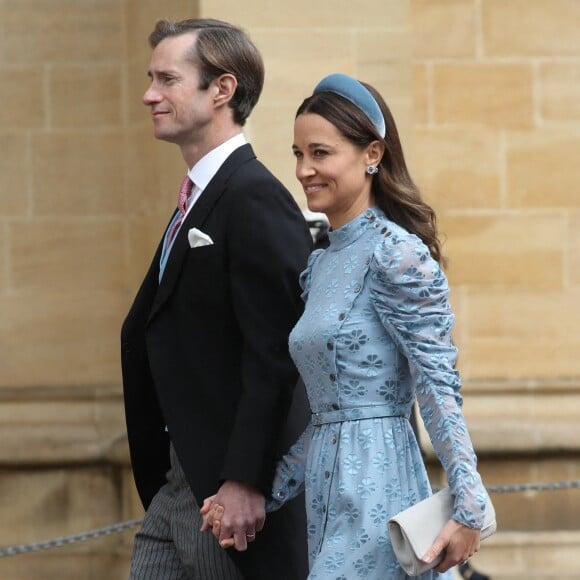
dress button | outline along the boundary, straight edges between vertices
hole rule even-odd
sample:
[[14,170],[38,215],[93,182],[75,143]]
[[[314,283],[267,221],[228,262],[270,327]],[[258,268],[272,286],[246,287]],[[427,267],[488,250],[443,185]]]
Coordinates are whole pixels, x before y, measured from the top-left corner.
[[337,442],[337,438],[336,436],[332,436],[331,441],[332,444],[336,444]]
[[328,342],[327,345],[327,349],[330,351],[334,350],[333,349],[333,344],[330,342]]
[[340,313],[338,317],[339,320],[341,321],[345,319],[345,313]]
[[354,287],[354,292],[357,293],[359,293],[361,290],[361,286],[362,285],[358,284]]
[[334,374],[330,374],[329,377],[332,382],[335,382],[336,380],[336,375]]

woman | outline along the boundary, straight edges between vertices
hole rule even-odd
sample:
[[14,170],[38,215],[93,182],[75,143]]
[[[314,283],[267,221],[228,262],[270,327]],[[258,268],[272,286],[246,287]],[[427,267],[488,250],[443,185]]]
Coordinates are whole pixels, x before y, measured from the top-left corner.
[[[388,518],[431,494],[425,467],[409,419],[415,398],[455,499],[454,514],[424,558],[428,562],[445,549],[445,557],[436,570],[420,576],[433,579],[478,551],[486,494],[476,467],[476,457],[461,413],[460,378],[454,368],[457,353],[450,337],[453,320],[433,211],[422,199],[407,170],[396,126],[388,107],[376,90],[345,75],[335,74],[323,79],[299,108],[296,117],[293,149],[296,160],[296,175],[304,190],[310,210],[325,213],[331,225],[329,248],[313,252],[301,280],[306,309],[290,336],[290,351],[306,385],[313,414],[308,428],[279,464],[268,509],[273,510],[305,488],[309,538],[310,579],[406,578],[393,553],[387,530]],[[210,515],[220,517],[219,506]],[[219,521],[213,529],[219,536]]]

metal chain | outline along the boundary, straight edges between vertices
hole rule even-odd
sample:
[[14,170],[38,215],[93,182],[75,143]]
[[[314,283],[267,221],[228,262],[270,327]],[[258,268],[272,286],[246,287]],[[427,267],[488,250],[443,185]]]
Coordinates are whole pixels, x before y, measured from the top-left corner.
[[515,484],[495,485],[487,486],[487,490],[491,493],[512,493],[532,491],[549,491],[564,490],[580,488],[580,480],[572,480],[570,481],[564,481],[548,483],[531,483]]
[[[11,546],[0,548],[0,558],[16,555],[55,548],[84,541],[91,539],[95,539],[124,531],[138,526],[142,523],[142,519],[133,519],[86,532],[57,538],[41,542]],[[487,490],[491,493],[515,493],[533,491],[551,491],[575,489],[580,488],[580,480],[565,481],[546,483],[531,483],[496,485],[487,486]]]
[[50,549],[59,547],[105,536],[124,531],[140,525],[142,521],[140,518],[131,520],[92,530],[87,532],[66,536],[56,538],[42,542],[10,546],[0,549],[0,558],[8,556]]

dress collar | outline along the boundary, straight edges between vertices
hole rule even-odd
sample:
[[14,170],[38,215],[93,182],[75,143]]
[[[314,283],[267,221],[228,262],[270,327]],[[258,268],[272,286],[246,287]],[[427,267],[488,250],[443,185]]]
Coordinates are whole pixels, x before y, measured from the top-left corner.
[[356,217],[339,228],[335,230],[331,229],[328,233],[330,244],[330,248],[334,250],[339,250],[351,244],[361,237],[376,221],[384,216],[383,211],[376,207],[372,207],[367,209]]

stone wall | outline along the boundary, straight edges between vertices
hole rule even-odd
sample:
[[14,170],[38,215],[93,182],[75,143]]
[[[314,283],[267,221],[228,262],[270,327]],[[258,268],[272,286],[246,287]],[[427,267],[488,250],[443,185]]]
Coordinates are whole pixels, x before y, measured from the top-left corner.
[[[0,545],[28,543],[80,532],[141,516],[128,462],[120,379],[119,336],[121,324],[175,202],[173,194],[184,170],[183,161],[173,149],[152,139],[150,118],[140,99],[148,83],[146,73],[150,50],[146,39],[157,18],[196,16],[197,2],[181,0],[52,0],[1,0],[0,5],[0,64],[5,80],[0,89],[3,105],[0,114],[0,347],[0,499],[1,512]],[[5,580],[126,578],[133,530],[115,536],[31,554],[0,559],[0,579]]]
[[[457,316],[455,339],[460,349],[459,365],[464,379],[465,413],[480,459],[480,466],[487,484],[561,481],[579,479],[577,426],[580,412],[580,278],[577,271],[580,258],[580,164],[580,118],[578,78],[580,70],[580,3],[561,0],[411,0],[413,67],[413,118],[412,165],[418,182],[439,213],[441,231],[445,234],[453,303]],[[494,495],[501,532],[476,560],[494,578],[573,578],[577,573],[566,561],[566,552],[578,548],[578,490]],[[562,529],[561,536],[541,531]]]
[[[0,487],[2,515],[0,545],[43,540],[141,516],[127,460],[118,353],[120,325],[161,234],[185,168],[176,147],[154,141],[147,111],[141,103],[150,51],[146,39],[156,19],[211,16],[232,21],[246,28],[264,55],[267,71],[264,95],[246,130],[259,156],[283,180],[304,206],[290,150],[294,110],[322,75],[335,71],[348,72],[377,86],[389,103],[397,120],[412,173],[438,213],[448,258],[461,370],[465,381],[465,411],[488,484],[579,478],[577,431],[580,396],[580,312],[580,197],[577,193],[580,145],[580,3],[563,0],[401,0],[292,2],[213,0],[0,0],[0,67],[5,79],[0,88],[0,320]],[[1,580],[125,577],[133,531],[39,554],[0,559]],[[495,497],[503,530],[573,530],[577,491],[550,494],[529,494]],[[496,568],[515,554],[525,562],[525,545],[545,545],[543,538],[496,540]],[[567,535],[566,545],[574,551],[578,537]]]
[[450,259],[449,273],[458,317],[457,340],[462,349],[461,368],[466,380],[535,378],[545,380],[580,377],[580,309],[580,277],[578,273],[580,227],[580,166],[576,161],[580,153],[580,115],[578,77],[580,70],[580,37],[575,33],[580,23],[580,3],[561,0],[455,0],[443,2],[412,0],[414,83],[414,128],[413,161],[418,181],[439,211],[442,230],[448,238],[446,249]]

